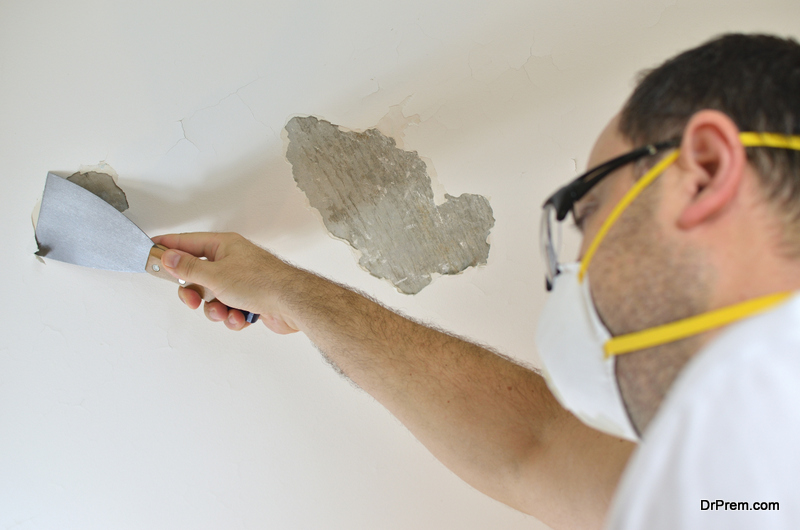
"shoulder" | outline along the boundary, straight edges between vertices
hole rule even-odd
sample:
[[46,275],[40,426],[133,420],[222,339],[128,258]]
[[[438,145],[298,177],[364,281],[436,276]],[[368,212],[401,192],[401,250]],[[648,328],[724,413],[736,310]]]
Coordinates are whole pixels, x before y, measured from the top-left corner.
[[[800,297],[796,297],[774,310],[731,326],[692,361],[678,378],[625,472],[612,509],[611,528],[749,528],[753,527],[800,528],[800,459],[796,456],[800,438]],[[737,502],[735,508],[742,508],[745,501],[750,510],[711,509],[707,502]],[[763,512],[751,508],[754,502],[779,502],[780,509]]]

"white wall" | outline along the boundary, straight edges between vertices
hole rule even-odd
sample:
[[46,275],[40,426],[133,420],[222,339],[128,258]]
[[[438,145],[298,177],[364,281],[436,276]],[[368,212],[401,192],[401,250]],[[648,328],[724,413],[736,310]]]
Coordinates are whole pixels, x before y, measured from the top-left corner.
[[[0,334],[0,527],[17,529],[236,528],[321,529],[545,528],[541,524],[476,492],[444,468],[380,405],[336,376],[303,336],[276,337],[261,326],[236,334],[183,307],[172,286],[147,276],[105,272],[36,260],[30,217],[49,169],[69,173],[104,160],[118,172],[132,206],[127,214],[150,235],[173,231],[234,230],[302,265],[362,289],[385,303],[534,363],[534,324],[544,296],[537,244],[539,205],[547,193],[582,169],[595,136],[628,94],[635,72],[725,30],[758,30],[798,36],[800,5],[796,0],[729,1],[603,0],[336,2],[139,0],[135,2],[0,0],[0,219],[2,223]],[[405,129],[405,146],[432,161],[441,191],[489,196],[497,220],[487,267],[439,279],[415,297],[403,296],[359,268],[347,244],[331,239],[293,181],[279,132],[291,115],[313,114],[354,129],[369,128],[404,100],[403,113],[421,120]]]

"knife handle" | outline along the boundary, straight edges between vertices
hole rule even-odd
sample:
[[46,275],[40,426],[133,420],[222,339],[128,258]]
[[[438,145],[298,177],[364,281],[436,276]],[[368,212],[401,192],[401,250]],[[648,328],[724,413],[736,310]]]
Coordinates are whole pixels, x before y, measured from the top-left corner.
[[[177,279],[163,267],[161,260],[163,254],[168,248],[161,245],[155,245],[151,248],[146,265],[146,272],[151,275],[180,285],[186,288],[193,290],[199,294],[204,301],[209,302],[216,299],[214,293],[200,285],[196,284],[189,284]],[[254,323],[258,321],[259,315],[248,311],[240,310],[243,314],[247,323]]]

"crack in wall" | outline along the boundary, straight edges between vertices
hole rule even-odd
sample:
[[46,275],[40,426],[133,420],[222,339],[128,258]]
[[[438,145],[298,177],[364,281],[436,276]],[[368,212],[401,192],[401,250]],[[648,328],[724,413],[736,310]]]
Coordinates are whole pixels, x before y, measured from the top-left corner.
[[255,122],[263,126],[275,134],[275,130],[257,117],[250,106],[241,95],[240,92],[251,85],[261,80],[260,76],[255,79],[243,85],[216,101],[216,103],[197,109],[190,115],[177,120],[181,128],[181,137],[167,150],[165,154],[169,153],[179,145],[181,141],[188,141],[198,152],[202,150],[196,141],[190,137],[192,133],[187,131],[187,124],[193,120],[197,115],[205,111],[218,107],[231,97],[236,96],[249,113]]

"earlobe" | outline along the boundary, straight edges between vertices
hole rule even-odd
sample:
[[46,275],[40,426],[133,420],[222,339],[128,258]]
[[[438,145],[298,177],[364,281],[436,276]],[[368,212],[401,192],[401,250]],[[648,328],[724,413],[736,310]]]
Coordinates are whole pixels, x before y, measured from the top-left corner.
[[681,151],[677,164],[690,180],[687,185],[692,187],[692,195],[680,215],[677,223],[681,229],[691,229],[719,214],[735,197],[741,184],[746,163],[746,152],[740,140],[738,127],[726,114],[715,110],[703,110],[693,115],[685,127],[680,149]]

